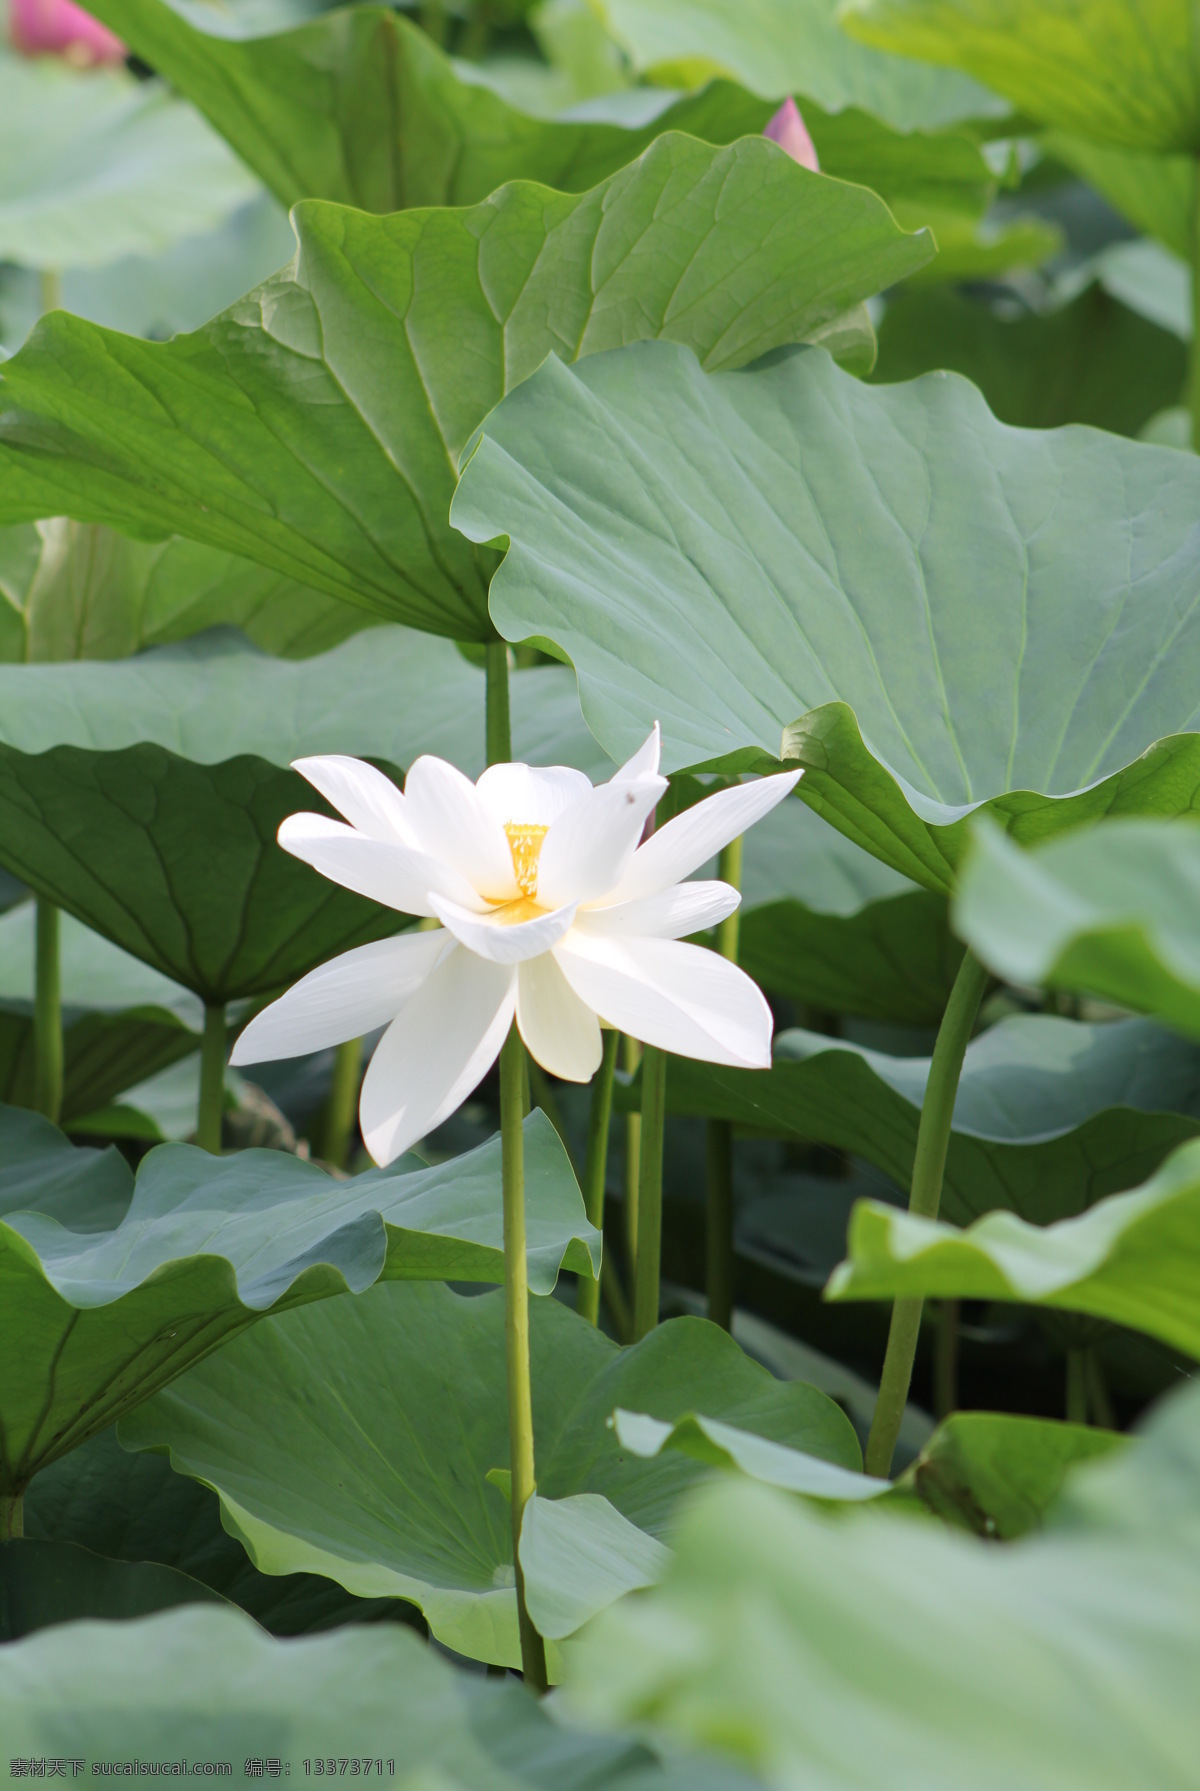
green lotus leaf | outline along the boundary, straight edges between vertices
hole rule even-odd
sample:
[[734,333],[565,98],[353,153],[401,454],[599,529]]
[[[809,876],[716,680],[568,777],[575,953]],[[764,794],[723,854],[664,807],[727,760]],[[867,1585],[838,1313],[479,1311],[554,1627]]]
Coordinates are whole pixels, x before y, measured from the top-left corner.
[[351,1620],[370,1620],[396,1611],[395,1600],[356,1600],[331,1580],[311,1575],[270,1577],[256,1572],[242,1547],[221,1525],[218,1496],[199,1482],[173,1472],[165,1457],[149,1452],[132,1454],[120,1448],[112,1427],[39,1472],[23,1499],[24,1536],[55,1544],[75,1544],[118,1563],[154,1563],[177,1571],[247,1611],[260,1623],[280,1636],[309,1633]]
[[62,60],[47,56],[29,59],[14,54],[0,45],[0,259],[49,270],[104,264],[126,255],[157,253],[184,237],[209,229],[255,196],[256,185],[249,173],[194,111],[159,84],[138,81],[121,69],[93,70],[83,76]]
[[1035,119],[1098,140],[1141,150],[1195,150],[1200,147],[1200,66],[1188,0],[965,0],[843,0],[839,15],[845,28],[867,45],[961,70],[981,81]]
[[898,1481],[892,1502],[908,1496],[953,1525],[993,1539],[1010,1541],[1039,1529],[1052,1511],[1074,1467],[1109,1455],[1120,1459],[1128,1440],[1118,1433],[1086,1425],[1002,1413],[961,1411],[947,1418]]
[[[1008,1209],[1037,1224],[1074,1215],[1157,1168],[1167,1154],[1200,1131],[1200,1055],[1148,1021],[1088,1024],[1053,1016],[1015,1015],[1001,1021],[969,1044],[960,1081],[945,1171],[942,1209],[954,1222],[965,1222],[993,1208]],[[929,1058],[897,1057],[799,1029],[777,1034],[771,1071],[743,1071],[672,1058],[667,1076],[670,1111],[717,1118],[769,1135],[818,1141],[865,1157],[902,1188],[910,1183]]]
[[[174,1469],[198,1477],[220,1492],[224,1522],[263,1573],[323,1573],[361,1597],[398,1596],[419,1604],[435,1637],[462,1654],[505,1665],[519,1662],[509,1504],[487,1475],[509,1461],[501,1293],[464,1300],[444,1288],[388,1287],[284,1316],[229,1345],[121,1425],[125,1447],[167,1449]],[[552,1506],[548,1520],[586,1539],[566,1552],[572,1578],[542,1586],[543,1600],[577,1611],[596,1608],[598,1524],[604,1549],[615,1547],[622,1529],[597,1508],[573,1504],[580,1494],[600,1495],[628,1525],[658,1541],[668,1534],[677,1498],[702,1470],[678,1455],[652,1463],[627,1460],[606,1420],[618,1405],[630,1405],[668,1419],[699,1408],[850,1468],[860,1467],[857,1439],[839,1407],[811,1386],[774,1380],[717,1328],[692,1318],[670,1321],[624,1352],[556,1301],[541,1300],[531,1310],[532,1381],[539,1495]],[[635,1539],[634,1567],[645,1566],[645,1538]]]
[[765,1487],[730,1478],[700,1492],[681,1516],[674,1558],[662,1587],[607,1611],[570,1650],[566,1706],[596,1724],[636,1723],[673,1748],[719,1747],[782,1788],[805,1785],[818,1761],[822,1791],[857,1791],[864,1785],[920,1784],[928,1791],[1005,1791],[1025,1783],[1046,1791],[1121,1791],[1148,1782],[1164,1791],[1185,1791],[1195,1776],[1194,1660],[1200,1641],[1200,1548],[1181,1522],[1157,1522],[1163,1496],[1153,1490],[1161,1471],[1179,1512],[1195,1512],[1195,1448],[1200,1429],[1200,1399],[1193,1388],[1163,1409],[1155,1430],[1177,1429],[1170,1452],[1149,1435],[1118,1458],[1075,1468],[1066,1491],[1126,1469],[1150,1495],[1135,1522],[1067,1534],[1049,1529],[1003,1547],[927,1523],[904,1522],[877,1505],[834,1516]]
[[1187,456],[1081,428],[1029,432],[1001,426],[969,383],[941,373],[898,387],[864,387],[816,350],[792,349],[745,371],[709,374],[680,346],[646,343],[568,367],[552,358],[488,417],[455,499],[452,521],[472,539],[512,543],[492,586],[492,617],[508,639],[550,638],[577,668],[585,717],[603,746],[619,757],[659,718],[668,768],[771,769],[782,756],[806,769],[799,794],[856,842],[930,889],[948,889],[969,837],[969,817],[984,807],[1027,841],[1109,812],[1182,812],[1194,802],[1200,776],[1197,700],[1200,464]]
[[799,802],[784,802],[745,836],[739,933],[739,963],[768,991],[830,1011],[923,1026],[938,1025],[963,951],[949,931],[945,898],[917,887],[848,840]]
[[182,1605],[225,1603],[212,1589],[179,1570],[153,1562],[130,1562],[107,1559],[73,1543],[17,1538],[0,1543],[0,1642],[8,1643],[55,1624],[89,1619],[128,1620]]
[[838,25],[836,0],[697,0],[600,0],[600,14],[636,69],[691,80],[716,72],[727,72],[754,91],[779,99],[791,92],[811,97],[830,110],[856,105],[902,129],[980,118],[1006,109],[974,81],[870,50],[845,35]]
[[560,1727],[520,1686],[460,1672],[397,1625],[354,1625],[300,1643],[275,1640],[239,1612],[193,1607],[123,1624],[84,1622],[50,1629],[6,1649],[0,1696],[0,1730],[23,1757],[230,1761],[236,1783],[247,1760],[289,1762],[332,1756],[371,1762],[371,1776],[389,1777],[415,1791],[587,1791],[754,1791],[754,1782],[719,1762],[660,1768],[646,1749],[623,1738],[590,1736]]
[[[512,179],[532,179],[562,191],[583,192],[635,159],[661,133],[676,130],[718,146],[761,132],[774,109],[771,85],[765,99],[723,80],[687,96],[640,94],[638,122],[598,118],[554,119],[529,116],[451,63],[426,34],[390,9],[361,5],[265,35],[243,34],[235,20],[206,15],[203,21],[164,0],[99,0],[97,13],[202,111],[286,206],[307,198],[329,199],[381,214],[411,207],[474,205]],[[837,95],[824,110],[803,83],[806,121],[825,172],[875,189],[888,202],[940,206],[972,218],[983,212],[995,178],[976,143],[965,132],[898,131]],[[885,60],[850,48],[851,57],[872,66]],[[933,74],[933,85],[958,88],[965,84]],[[905,122],[926,126],[923,113]]]
[[1200,923],[1196,904],[1200,891],[1200,832],[1192,827],[1132,819],[1082,831],[1026,855],[992,829],[980,827],[966,870],[954,924],[989,965],[1014,982],[1068,990],[1085,990],[1135,1010],[1153,1013],[1193,1038],[1200,1037]]
[[963,1231],[866,1200],[852,1214],[845,1262],[836,1269],[826,1292],[831,1299],[858,1299],[916,1295],[1014,1301],[1106,1319],[1152,1335],[1191,1356],[1200,1358],[1200,1159],[1200,1145],[1192,1143],[1175,1152],[1147,1182],[1123,1194],[1111,1195],[1080,1216],[1047,1226],[1030,1225],[1011,1213],[991,1212]]
[[[818,1499],[858,1503],[886,1496],[889,1504],[929,1510],[956,1526],[1006,1541],[1039,1527],[1062,1487],[1066,1473],[1077,1464],[1122,1449],[1126,1440],[1117,1434],[1080,1425],[993,1413],[958,1413],[943,1422],[896,1484],[855,1474],[748,1431],[689,1413],[671,1426],[638,1413],[617,1410],[614,1427],[621,1445],[640,1457],[653,1457],[670,1448],[711,1466],[730,1469],[760,1483]],[[646,1583],[662,1578],[661,1569]]]
[[[484,675],[450,645],[398,628],[374,628],[321,655],[301,662],[276,661],[227,630],[122,662],[0,667],[0,860],[26,883],[165,976],[214,1004],[275,991],[338,951],[394,933],[404,918],[333,884],[276,847],[275,834],[285,815],[319,805],[309,784],[286,766],[307,752],[343,752],[407,766],[422,751],[438,752],[475,776],[483,769]],[[516,675],[513,688],[516,751],[537,762],[568,762],[597,772],[607,763],[583,727],[569,672],[542,666]]]
[[619,1444],[641,1459],[653,1459],[670,1449],[708,1466],[734,1469],[758,1481],[812,1497],[858,1502],[880,1496],[889,1490],[889,1481],[873,1479],[735,1426],[693,1413],[684,1414],[673,1423],[618,1408],[613,1418]]
[[1119,211],[1139,229],[1160,240],[1179,257],[1191,260],[1191,222],[1195,181],[1195,161],[1192,155],[1166,155],[1122,149],[1060,132],[1048,132],[1043,140],[1047,150],[1096,188]]
[[176,641],[218,625],[236,625],[266,652],[297,658],[328,650],[371,621],[363,612],[234,555],[177,538],[159,543],[138,542],[103,527],[59,518],[0,530],[0,662],[24,662],[125,658],[145,647]]
[[[306,584],[434,633],[475,641],[494,637],[485,600],[494,554],[478,552],[445,524],[461,451],[488,408],[552,352],[586,355],[653,334],[688,343],[709,366],[735,365],[827,328],[860,302],[931,258],[932,238],[902,233],[881,201],[864,189],[810,173],[762,137],[718,150],[673,133],[655,140],[639,159],[580,197],[514,182],[471,210],[415,210],[379,218],[317,201],[297,207],[298,261],[200,330],[162,344],[132,339],[62,316],[45,320],[0,375],[0,520],[15,522],[61,512],[144,536],[178,533],[257,561]],[[851,332],[856,355],[867,336]]]
[[1085,423],[1135,437],[1152,416],[1177,400],[1186,376],[1186,349],[1175,335],[1138,314],[1095,283],[1057,311],[1006,316],[987,305],[950,291],[899,292],[889,305],[880,329],[875,381],[892,384],[941,367],[965,375],[979,387],[994,415],[1006,424],[1043,429],[1067,423]]
[[[441,1278],[493,1282],[503,1278],[499,1139],[432,1169],[413,1159],[345,1181],[281,1152],[254,1150],[219,1159],[185,1145],[159,1145],[139,1165],[136,1182],[116,1151],[75,1150],[41,1117],[9,1108],[0,1111],[6,1158],[0,1192],[0,1270],[6,1323],[21,1347],[6,1350],[0,1382],[0,1487],[8,1496],[21,1491],[39,1469],[95,1434],[216,1346],[273,1309],[365,1287],[378,1278]],[[548,1293],[562,1265],[586,1274],[599,1269],[599,1247],[561,1143],[543,1114],[527,1121],[530,1286]]]
[[526,1507],[522,1525],[520,1552],[527,1606],[534,1624],[546,1641],[558,1642],[572,1635],[594,1616],[626,1594],[654,1585],[661,1577],[671,1554],[667,1547],[621,1514],[606,1497],[588,1492],[554,1500],[535,1493]]

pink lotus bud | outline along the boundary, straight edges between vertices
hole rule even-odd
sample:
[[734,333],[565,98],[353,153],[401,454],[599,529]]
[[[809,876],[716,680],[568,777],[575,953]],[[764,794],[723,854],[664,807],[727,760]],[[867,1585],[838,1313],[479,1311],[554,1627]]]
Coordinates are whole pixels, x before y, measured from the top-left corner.
[[763,135],[776,142],[796,162],[814,172],[820,172],[817,152],[794,98],[788,97],[764,127]]
[[56,54],[73,63],[84,66],[121,62],[126,56],[125,45],[105,27],[71,0],[9,0],[10,39],[14,47],[24,55]]

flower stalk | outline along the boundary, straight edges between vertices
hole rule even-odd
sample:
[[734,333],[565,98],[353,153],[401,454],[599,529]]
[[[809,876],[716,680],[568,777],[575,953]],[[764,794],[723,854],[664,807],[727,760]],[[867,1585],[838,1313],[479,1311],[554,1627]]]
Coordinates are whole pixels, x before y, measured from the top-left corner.
[[195,1140],[197,1146],[214,1154],[220,1154],[225,1090],[226,1046],[226,1020],[224,1004],[206,1004],[201,1052],[201,1070],[197,1125]]
[[[710,1320],[728,1331],[733,1324],[734,1233],[732,1125],[725,1120],[708,1121],[706,1141],[706,1277],[707,1313]],[[743,841],[740,835],[723,849],[718,858],[718,878],[740,891],[743,859]],[[735,909],[717,928],[716,950],[730,962],[737,963],[740,909]]]
[[642,1060],[642,1098],[637,1251],[635,1278],[633,1340],[638,1342],[659,1324],[662,1228],[662,1181],[667,1053],[655,1047],[645,1047]]
[[[593,1081],[584,1167],[583,1192],[586,1217],[599,1231],[603,1231],[607,1166],[615,1066],[620,1034],[610,1028],[605,1033],[601,1065]],[[599,1321],[600,1281],[579,1277],[577,1296],[577,1312],[594,1326]]]
[[363,1041],[359,1036],[336,1047],[331,1081],[321,1125],[321,1156],[326,1163],[343,1170],[347,1168],[356,1119],[358,1094],[361,1075]]
[[519,1548],[524,1510],[535,1489],[535,1461],[531,1388],[523,1149],[524,1047],[514,1022],[500,1052],[500,1086],[505,1277],[505,1337],[511,1468],[511,1510],[516,1588],[523,1674],[531,1688],[542,1693],[547,1688],[545,1647],[527,1611]]
[[34,1097],[35,1108],[56,1124],[61,1114],[63,1091],[64,1061],[61,1003],[60,939],[60,914],[56,904],[38,896],[35,907]]
[[0,1495],[0,1542],[23,1537],[24,1533],[23,1520],[23,1492]]
[[[969,949],[964,955],[937,1036],[921,1112],[910,1193],[909,1212],[922,1217],[937,1218],[956,1095],[966,1049],[988,979],[988,973]],[[865,1472],[881,1479],[888,1475],[907,1402],[924,1303],[920,1298],[898,1298],[894,1304],[879,1392],[865,1454]]]
[[1191,444],[1193,451],[1200,452],[1200,156],[1193,159],[1191,175],[1192,185],[1190,227],[1192,305],[1193,325],[1189,364],[1188,393]]

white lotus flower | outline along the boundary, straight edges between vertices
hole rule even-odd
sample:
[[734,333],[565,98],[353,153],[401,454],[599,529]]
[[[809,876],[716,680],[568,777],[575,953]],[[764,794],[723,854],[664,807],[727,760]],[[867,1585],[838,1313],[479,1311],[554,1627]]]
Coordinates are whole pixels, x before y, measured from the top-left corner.
[[602,1061],[601,1022],[675,1054],[738,1067],[769,1067],[772,1023],[766,1000],[749,977],[717,953],[681,942],[684,936],[713,927],[737,907],[741,895],[726,882],[682,880],[789,794],[801,773],[783,774],[721,791],[690,808],[640,844],[645,822],[664,791],[657,726],[643,747],[607,784],[595,787],[575,769],[497,763],[475,782],[432,755],[414,761],[402,792],[384,775],[361,761],[337,755],[301,759],[294,765],[347,821],[305,812],[288,817],[279,830],[279,844],[332,880],[400,912],[437,919],[440,925],[351,950],[309,974],[246,1026],[231,1057],[239,1065],[323,1050],[387,1024],[364,1080],[359,1104],[363,1137],[375,1162],[389,1163],[456,1110],[495,1062],[514,1017],[527,1049],[546,1072],[585,1083]]

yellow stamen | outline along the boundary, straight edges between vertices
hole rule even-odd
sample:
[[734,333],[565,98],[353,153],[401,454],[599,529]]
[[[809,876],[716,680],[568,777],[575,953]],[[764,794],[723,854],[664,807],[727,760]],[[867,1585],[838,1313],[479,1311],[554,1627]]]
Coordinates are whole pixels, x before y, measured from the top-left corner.
[[509,842],[516,881],[524,897],[533,898],[537,895],[538,863],[545,836],[548,830],[547,825],[506,823],[504,829]]

